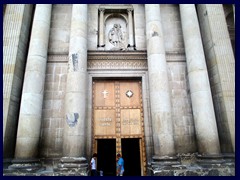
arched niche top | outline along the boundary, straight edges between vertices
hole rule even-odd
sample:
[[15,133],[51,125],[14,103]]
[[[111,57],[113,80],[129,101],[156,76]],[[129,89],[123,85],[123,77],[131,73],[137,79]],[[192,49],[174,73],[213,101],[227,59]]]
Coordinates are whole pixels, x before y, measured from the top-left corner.
[[116,18],[121,18],[125,20],[126,24],[128,23],[128,19],[127,18],[124,14],[116,13],[111,13],[113,14],[106,15],[105,19],[104,20],[104,25],[106,21],[111,18],[118,17]]

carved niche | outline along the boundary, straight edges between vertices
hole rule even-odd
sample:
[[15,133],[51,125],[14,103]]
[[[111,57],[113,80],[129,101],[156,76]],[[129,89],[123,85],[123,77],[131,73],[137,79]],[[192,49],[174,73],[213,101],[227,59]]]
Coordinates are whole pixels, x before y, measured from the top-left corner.
[[102,6],[99,6],[99,18],[98,45],[98,49],[101,50],[105,50],[109,51],[114,50],[133,50],[133,47],[135,47],[134,33],[133,16],[133,9],[131,5],[116,6],[112,5],[106,5]]

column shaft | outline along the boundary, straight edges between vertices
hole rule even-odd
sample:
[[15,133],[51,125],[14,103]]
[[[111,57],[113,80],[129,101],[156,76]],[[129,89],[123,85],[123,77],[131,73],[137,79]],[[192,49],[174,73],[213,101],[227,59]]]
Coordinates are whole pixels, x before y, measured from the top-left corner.
[[180,6],[181,21],[183,32],[184,42],[186,55],[189,80],[191,96],[193,113],[198,147],[198,152],[204,154],[219,154],[220,150],[218,134],[215,115],[213,107],[212,97],[210,89],[209,80],[206,65],[205,59],[199,27],[198,20],[196,12],[195,5],[191,4],[184,4]]
[[85,152],[84,146],[85,148],[86,130],[85,124],[86,118],[86,89],[87,61],[87,8],[88,8],[86,4],[74,4],[72,8],[71,31],[70,37],[69,54],[68,70],[67,79],[67,84],[65,98],[65,116],[64,127],[63,150],[63,155],[66,156],[74,156],[72,157],[83,156]]
[[198,4],[197,7],[200,27],[201,29],[203,45],[208,69],[208,74],[215,78],[210,78],[210,84],[212,88],[212,92],[214,105],[218,127],[219,138],[221,147],[221,153],[227,153],[235,151],[235,60],[234,53],[228,28],[225,15],[224,9],[222,4]]
[[104,13],[105,9],[99,9],[100,13],[99,26],[99,45],[101,48],[104,44]]
[[31,36],[26,68],[21,101],[20,112],[18,126],[17,138],[15,154],[15,158],[35,158],[38,153],[38,146],[40,134],[42,108],[44,87],[47,56],[50,26],[51,14],[52,5],[42,4],[37,4],[36,6],[34,18],[32,28],[32,32]]
[[133,9],[129,9],[127,10],[128,12],[128,25],[129,35],[129,39],[128,46],[133,47],[134,43],[133,27],[133,16],[132,15]]
[[3,75],[3,132],[3,151],[4,158],[8,157],[9,158],[14,156],[16,139],[18,117],[19,113],[18,111],[20,107],[21,92],[24,75],[24,72],[27,54],[28,48],[28,41],[30,34],[30,27],[32,19],[33,9],[33,5],[17,4],[8,4],[5,11],[3,27],[3,70],[4,68]]
[[149,81],[151,109],[152,126],[153,134],[154,154],[158,156],[173,155],[175,154],[173,134],[173,129],[171,113],[171,98],[169,89],[169,85],[166,59],[161,20],[160,11],[160,5],[151,4],[145,5],[146,25],[147,47]]

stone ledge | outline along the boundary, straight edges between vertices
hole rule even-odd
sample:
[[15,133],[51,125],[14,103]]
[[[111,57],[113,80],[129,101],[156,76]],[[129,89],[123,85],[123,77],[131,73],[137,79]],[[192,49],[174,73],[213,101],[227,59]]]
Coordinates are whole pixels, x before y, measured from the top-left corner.
[[87,162],[86,158],[82,157],[62,157],[60,160],[60,162],[65,163],[86,163]]
[[204,169],[195,169],[177,170],[157,170],[151,175],[156,176],[235,176],[235,169],[231,168],[218,168],[210,169],[206,168]]
[[42,163],[41,163],[40,159],[13,159],[12,161],[12,165],[8,166],[8,170],[11,171],[24,172],[22,173],[27,172],[33,172],[33,173],[38,171],[42,169],[44,169],[44,167],[42,167]]
[[66,163],[62,164],[58,164],[58,168],[81,168],[88,167],[88,164],[86,163],[80,163],[82,164],[74,163]]

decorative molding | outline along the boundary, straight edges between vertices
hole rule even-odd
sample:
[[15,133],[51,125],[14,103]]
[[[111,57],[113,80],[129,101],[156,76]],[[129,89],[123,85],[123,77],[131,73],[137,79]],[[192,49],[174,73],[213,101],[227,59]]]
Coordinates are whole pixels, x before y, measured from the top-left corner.
[[147,61],[143,60],[125,60],[121,61],[117,60],[89,60],[88,63],[88,70],[101,69],[111,70],[114,69],[128,69],[147,70]]
[[145,51],[129,51],[125,50],[127,51],[88,51],[88,60],[147,60],[147,52]]
[[[106,70],[112,70],[112,69],[116,70],[117,69],[126,70],[130,69],[131,70],[146,70],[148,69],[147,60],[147,52],[145,51],[88,51],[88,60],[87,65],[88,70],[99,70],[97,69]],[[167,62],[186,62],[186,58],[184,53],[166,52],[166,56]],[[58,55],[54,55],[50,54],[49,56],[48,54],[48,63],[68,63],[69,57],[67,54]]]

